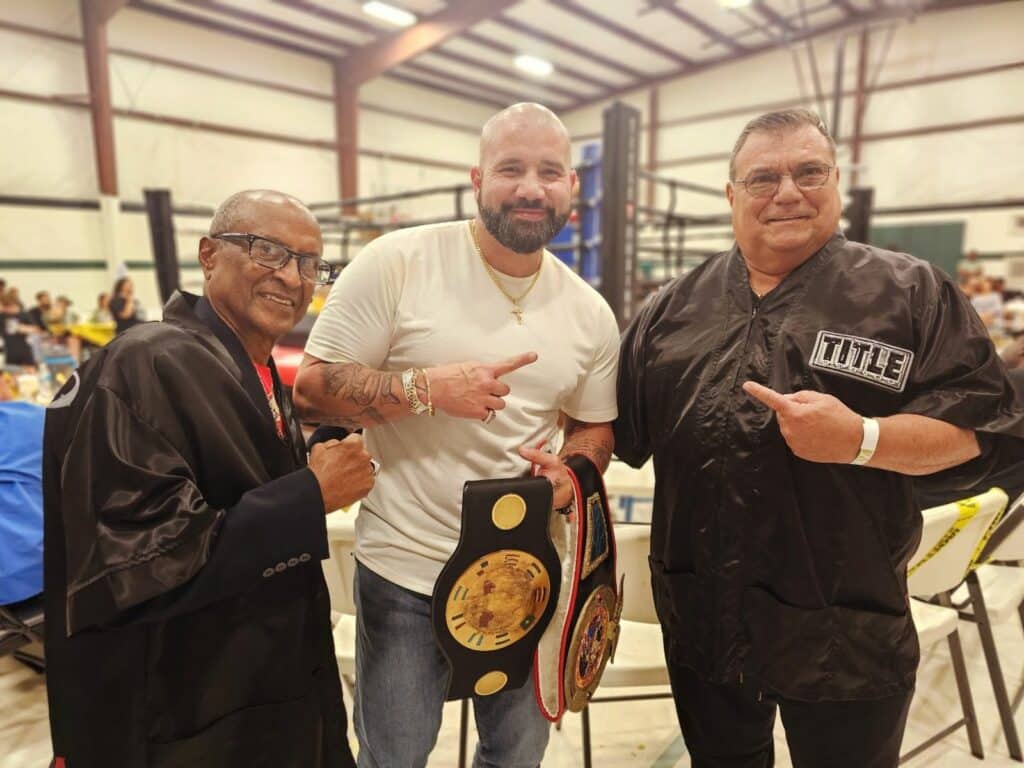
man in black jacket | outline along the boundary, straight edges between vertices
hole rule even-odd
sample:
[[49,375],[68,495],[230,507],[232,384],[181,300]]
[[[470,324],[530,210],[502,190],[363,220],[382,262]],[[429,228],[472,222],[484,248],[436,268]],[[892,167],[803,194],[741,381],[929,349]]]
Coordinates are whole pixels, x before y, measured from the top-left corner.
[[726,192],[732,211],[735,246],[661,289],[623,336],[615,435],[616,453],[636,467],[653,455],[657,480],[652,535],[652,578],[680,724],[696,768],[771,766],[773,718],[780,709],[795,768],[892,768],[896,765],[920,651],[907,601],[906,566],[919,540],[922,520],[913,500],[911,478],[958,465],[979,455],[979,434],[998,432],[1024,435],[1003,366],[975,312],[948,277],[921,260],[846,240],[838,229],[841,209],[834,144],[817,116],[802,109],[762,115],[749,123],[734,146]]
[[254,191],[234,195],[219,208],[199,249],[206,296],[175,294],[164,309],[164,322],[139,325],[114,340],[70,378],[49,407],[44,442],[46,654],[54,766],[73,768],[224,768],[228,766],[295,768],[352,766],[339,678],[332,644],[329,600],[319,561],[329,556],[324,514],[362,498],[373,484],[370,459],[357,435],[314,447],[308,465],[300,428],[269,356],[274,342],[305,313],[315,284],[331,274],[321,259],[321,234],[315,218],[298,200],[276,192]]

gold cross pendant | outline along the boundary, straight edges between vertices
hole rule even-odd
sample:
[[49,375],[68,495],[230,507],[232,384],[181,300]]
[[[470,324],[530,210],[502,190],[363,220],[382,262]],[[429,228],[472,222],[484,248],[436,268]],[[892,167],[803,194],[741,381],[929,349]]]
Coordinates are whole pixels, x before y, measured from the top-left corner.
[[511,312],[516,318],[518,325],[522,325],[522,317],[523,313],[521,309],[515,304]]

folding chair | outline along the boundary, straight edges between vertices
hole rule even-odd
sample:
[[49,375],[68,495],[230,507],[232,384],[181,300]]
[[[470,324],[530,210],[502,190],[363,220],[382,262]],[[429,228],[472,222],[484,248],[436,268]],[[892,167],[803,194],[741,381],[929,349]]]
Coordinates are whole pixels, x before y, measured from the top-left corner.
[[613,459],[603,477],[610,504],[613,511],[613,520],[628,522],[650,522],[651,508],[653,500],[655,478],[652,460],[636,470],[618,459]]
[[330,596],[335,652],[342,678],[354,691],[355,677],[356,611],[353,590],[355,566],[354,552],[355,536],[355,520],[359,507],[358,501],[347,509],[334,512],[327,517],[327,528],[330,558],[322,564]]
[[977,625],[998,711],[1009,753],[1013,759],[1024,762],[1019,736],[1014,719],[1014,714],[1024,694],[1024,686],[1018,689],[1011,703],[1000,661],[992,627],[1017,616],[1024,627],[1024,569],[1013,565],[997,564],[1024,560],[1024,495],[1016,500],[992,533],[978,559],[981,563],[993,563],[980,566],[971,572],[964,585],[953,596],[954,603],[960,610],[960,617]]
[[[937,743],[962,726],[966,727],[971,753],[978,758],[983,758],[984,754],[958,630],[958,612],[952,605],[951,592],[964,581],[1006,506],[1008,496],[999,489],[992,489],[984,494],[924,511],[922,539],[908,569],[908,591],[911,596],[910,607],[921,647],[926,649],[946,637],[954,671],[963,717],[945,728],[901,756],[901,764]],[[934,598],[936,604],[915,598]]]
[[26,647],[35,642],[42,648],[44,641],[43,637],[44,627],[44,606],[42,594],[18,602],[0,606],[0,656],[11,652],[16,659],[35,671],[41,673],[45,671],[45,659],[42,653],[35,653]]

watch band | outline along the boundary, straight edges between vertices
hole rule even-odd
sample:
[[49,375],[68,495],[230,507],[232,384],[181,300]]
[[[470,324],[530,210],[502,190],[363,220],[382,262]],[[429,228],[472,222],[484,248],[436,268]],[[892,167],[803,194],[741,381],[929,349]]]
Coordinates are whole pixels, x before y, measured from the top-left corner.
[[876,449],[879,436],[879,424],[877,419],[862,417],[863,431],[863,435],[860,448],[856,456],[850,463],[858,466],[866,464],[872,457]]
[[401,373],[401,379],[403,390],[409,404],[411,411],[414,415],[421,415],[425,413],[433,414],[433,410],[431,406],[422,402],[419,398],[416,389],[415,380],[418,369],[412,368],[408,368]]

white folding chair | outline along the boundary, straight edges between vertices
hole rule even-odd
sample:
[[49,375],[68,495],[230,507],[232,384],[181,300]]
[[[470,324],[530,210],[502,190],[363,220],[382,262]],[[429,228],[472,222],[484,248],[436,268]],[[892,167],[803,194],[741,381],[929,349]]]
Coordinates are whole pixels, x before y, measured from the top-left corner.
[[[958,630],[958,612],[952,605],[951,592],[964,581],[977,559],[997,520],[1001,517],[1007,502],[1006,494],[996,488],[978,496],[923,511],[922,539],[908,569],[908,591],[911,596],[910,605],[921,648],[926,649],[946,637],[948,643],[962,710],[963,717],[901,756],[901,762],[908,760],[941,740],[962,726],[966,727],[972,755],[981,759],[984,755]],[[935,598],[937,604],[915,598]]]
[[[627,687],[669,686],[669,679],[660,625],[654,606],[648,557],[650,549],[650,525],[617,523],[615,527],[618,571],[625,576],[623,602],[618,643],[614,661],[605,667],[598,692],[608,688]],[[583,755],[585,768],[591,768],[591,753],[589,704],[601,702],[615,702],[669,698],[673,695],[669,690],[656,693],[615,696],[595,696],[581,712],[583,732]]]
[[330,558],[323,562],[324,573],[330,595],[335,651],[341,676],[351,688],[354,684],[355,663],[356,613],[353,591],[353,581],[355,569],[354,549],[355,539],[355,520],[360,506],[358,502],[344,510],[339,510],[327,516],[327,529]]
[[650,510],[653,500],[655,478],[652,460],[636,470],[618,459],[613,459],[603,477],[610,505],[613,512],[613,520],[629,522],[650,522]]
[[[1018,689],[1011,701],[1003,674],[992,627],[1018,616],[1024,627],[1024,569],[1010,565],[986,564],[980,566],[967,577],[964,585],[954,593],[953,600],[961,610],[960,617],[977,625],[1009,753],[1016,760],[1023,762],[1020,740],[1014,719],[1014,714],[1024,694],[1024,686]],[[1015,501],[1008,512],[998,523],[979,558],[982,563],[1024,561],[1024,495]]]

